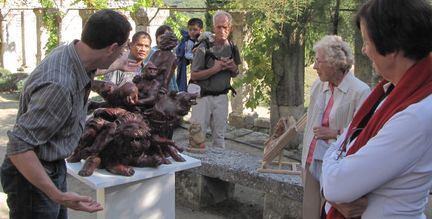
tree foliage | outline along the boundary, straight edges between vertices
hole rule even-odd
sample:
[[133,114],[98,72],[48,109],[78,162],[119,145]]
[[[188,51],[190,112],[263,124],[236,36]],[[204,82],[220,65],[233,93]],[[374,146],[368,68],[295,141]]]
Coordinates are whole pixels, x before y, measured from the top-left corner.
[[164,6],[164,4],[163,0],[136,0],[134,4],[128,7],[126,7],[126,10],[132,13],[133,13],[137,12],[139,8],[144,7],[142,8],[151,7],[160,7]]
[[[280,46],[290,42],[298,31],[302,32],[304,39],[299,39],[304,41],[305,49],[305,65],[313,64],[314,56],[312,48],[314,43],[325,35],[331,34],[334,19],[338,19],[337,33],[350,43],[353,44],[353,30],[352,17],[355,1],[351,0],[347,0],[341,1],[340,8],[345,9],[339,13],[335,13],[335,1],[329,0],[275,0],[271,1],[251,0],[236,0],[233,6],[236,8],[245,10],[247,14],[246,25],[247,32],[245,44],[242,52],[247,64],[245,75],[242,79],[235,82],[236,86],[247,84],[249,88],[247,96],[246,107],[253,108],[262,103],[268,104],[270,100],[270,88],[274,79],[272,65],[272,52],[278,50]],[[333,16],[339,14],[337,18]],[[296,31],[289,33],[292,30]]]
[[42,16],[43,24],[47,30],[48,34],[48,39],[46,44],[44,48],[46,49],[44,54],[49,54],[52,50],[53,49],[58,46],[59,42],[59,25],[58,27],[60,16],[61,18],[61,13],[60,11],[55,9],[56,7],[55,2],[52,0],[39,0],[41,6],[46,9],[42,11],[43,17]]
[[104,9],[108,7],[108,0],[76,0],[72,3],[75,4],[81,2],[83,2],[86,7],[93,9]]
[[247,63],[247,67],[243,78],[234,84],[236,86],[243,84],[248,84],[246,107],[251,108],[255,108],[261,103],[270,104],[270,87],[273,81],[272,56],[274,51],[278,50],[280,45],[285,44],[290,42],[290,36],[287,36],[287,32],[294,30],[299,31],[303,31],[304,26],[307,22],[311,1],[307,0],[275,0],[271,1],[249,0],[237,0],[234,6],[238,8],[247,11],[246,22],[246,40],[242,50],[242,53]]
[[187,27],[187,23],[190,18],[185,13],[179,12],[173,12],[169,18],[165,21],[165,24],[170,26],[173,30],[178,40],[182,38],[180,30],[182,29],[186,29]]

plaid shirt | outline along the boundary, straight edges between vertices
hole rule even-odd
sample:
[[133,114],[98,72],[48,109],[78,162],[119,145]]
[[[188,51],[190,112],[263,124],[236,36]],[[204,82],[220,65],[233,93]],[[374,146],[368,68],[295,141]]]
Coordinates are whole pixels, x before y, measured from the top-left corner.
[[7,155],[21,153],[30,150],[34,150],[40,160],[53,161],[66,158],[71,154],[78,144],[79,140],[84,128],[87,109],[86,104],[90,87],[94,72],[87,73],[76,51],[74,45],[79,41],[75,40],[71,44],[59,47],[43,60],[32,73],[27,80],[23,91],[20,97],[20,104],[15,126],[12,130],[8,132],[9,141],[7,145]]

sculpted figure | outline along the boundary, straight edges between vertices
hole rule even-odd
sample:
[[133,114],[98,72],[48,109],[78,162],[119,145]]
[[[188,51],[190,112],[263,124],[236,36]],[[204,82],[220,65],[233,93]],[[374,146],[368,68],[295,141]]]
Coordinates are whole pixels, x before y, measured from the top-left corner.
[[85,129],[81,137],[78,145],[71,156],[66,160],[69,162],[78,162],[82,159],[86,159],[88,157],[96,155],[102,150],[102,147],[106,145],[112,139],[112,135],[116,127],[116,124],[108,121],[102,118],[94,117],[86,121]]
[[134,77],[133,82],[136,86],[138,90],[138,96],[137,105],[142,106],[148,108],[153,106],[157,100],[158,96],[159,89],[161,88],[161,83],[156,79],[159,74],[158,69],[151,61],[144,67],[143,73]]
[[88,108],[89,110],[93,110],[98,108],[111,107],[121,107],[126,109],[133,110],[138,101],[138,89],[134,83],[128,82],[120,86],[118,86],[112,82],[108,81],[94,80],[91,87],[92,91],[98,93],[106,102],[99,103],[97,102],[90,102]]
[[167,159],[170,155],[175,161],[181,162],[186,160],[178,153],[184,150],[167,137],[169,132],[179,120],[183,116],[188,113],[192,105],[196,104],[197,94],[191,94],[184,92],[167,92],[168,82],[175,67],[175,56],[171,51],[176,45],[177,41],[173,33],[167,33],[163,36],[159,46],[160,50],[153,55],[151,60],[145,67],[141,75],[135,76],[132,83],[126,83],[118,87],[114,83],[105,81],[93,81],[92,90],[98,93],[107,102],[90,104],[89,108],[94,109],[93,118],[88,121],[83,135],[78,146],[68,161],[75,162],[85,159],[85,163],[79,174],[83,176],[90,176],[96,168],[104,168],[115,174],[130,176],[134,174],[132,166],[145,167],[156,167],[163,163],[167,164],[171,162]]
[[[185,161],[177,152],[179,151],[183,151],[183,149],[176,145],[175,142],[167,138],[167,131],[175,125],[179,121],[180,117],[185,115],[189,112],[191,105],[196,104],[196,100],[197,94],[192,94],[184,92],[171,92],[167,94],[165,89],[161,88],[158,96],[158,100],[152,109],[145,112],[145,116],[146,116],[151,128],[152,138],[152,144],[160,147],[159,153],[170,156],[176,161]],[[169,160],[165,159],[165,163],[170,163]]]
[[121,175],[130,176],[134,174],[134,169],[129,166],[146,167],[156,167],[162,164],[162,158],[157,155],[150,155],[146,153],[150,147],[150,130],[146,123],[140,115],[132,113],[126,113],[115,121],[118,123],[118,127],[115,132],[113,139],[105,149],[101,151],[100,156],[102,158],[101,163],[101,167],[106,169],[112,173]]
[[200,124],[194,121],[191,121],[191,123],[188,130],[189,130],[189,144],[188,148],[186,148],[187,151],[194,152],[204,152],[205,150],[205,142],[206,138],[205,137],[205,133],[203,132]]
[[[95,111],[96,118],[89,120],[85,132],[90,134],[81,136],[80,144],[77,148],[72,156],[67,160],[70,162],[78,162],[82,159],[86,159],[84,166],[78,173],[82,176],[90,176],[96,168],[104,168],[112,173],[121,175],[130,176],[134,174],[134,169],[128,165],[142,167],[146,166],[153,167],[159,166],[162,162],[162,158],[158,155],[150,155],[146,153],[150,147],[150,133],[149,128],[143,118],[138,114],[132,113],[120,108],[114,108],[106,109],[100,108]],[[114,118],[116,118],[113,122],[109,122]],[[97,137],[91,137],[95,134]],[[96,139],[93,141],[90,139]]]
[[158,79],[161,83],[163,87],[167,89],[169,81],[170,81],[176,67],[176,55],[170,50],[174,49],[177,44],[177,39],[173,32],[167,32],[161,35],[161,40],[159,46],[159,50],[154,53],[150,59],[153,64],[159,68],[159,74]]

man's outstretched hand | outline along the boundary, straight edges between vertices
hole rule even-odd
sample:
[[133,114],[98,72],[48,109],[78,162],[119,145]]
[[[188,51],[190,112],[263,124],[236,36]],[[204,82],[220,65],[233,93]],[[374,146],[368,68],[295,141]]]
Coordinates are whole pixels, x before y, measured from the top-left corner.
[[103,207],[98,203],[94,200],[91,197],[78,195],[77,193],[71,192],[64,192],[66,193],[62,193],[61,197],[57,200],[55,201],[62,205],[68,208],[70,208],[77,211],[82,211],[91,213],[103,210]]
[[139,67],[141,65],[134,60],[128,59],[128,54],[124,54],[126,55],[123,55],[114,61],[107,70],[107,73],[110,72],[117,70],[119,70],[125,72],[135,72]]

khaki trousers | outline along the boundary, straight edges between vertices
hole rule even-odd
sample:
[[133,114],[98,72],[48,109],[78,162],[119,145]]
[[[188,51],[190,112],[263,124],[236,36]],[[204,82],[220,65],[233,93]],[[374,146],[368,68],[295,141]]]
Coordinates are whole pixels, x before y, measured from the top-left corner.
[[304,168],[303,171],[303,181],[304,187],[303,202],[303,206],[302,211],[303,219],[320,219],[321,217],[322,207],[324,206],[325,200],[322,196],[321,194],[319,181],[314,178],[310,173],[308,169],[309,169],[309,165],[307,165],[305,170]]
[[198,122],[201,126],[204,133],[205,134],[209,126],[211,128],[213,141],[211,146],[216,147],[225,148],[225,144],[224,137],[227,124],[228,110],[228,98],[226,94],[214,96],[208,96],[197,98],[197,104],[192,106],[191,117],[191,121]]

